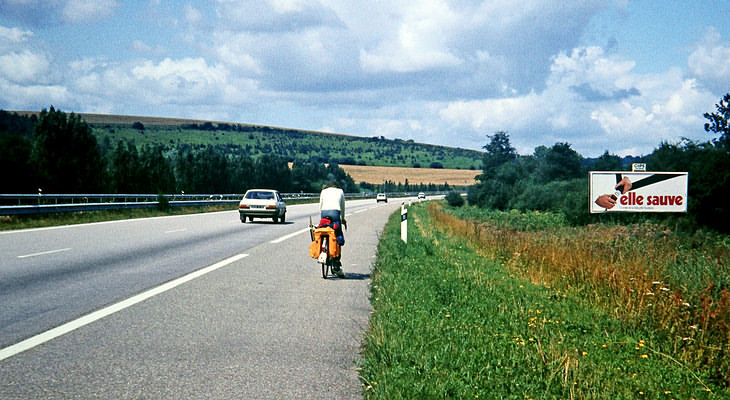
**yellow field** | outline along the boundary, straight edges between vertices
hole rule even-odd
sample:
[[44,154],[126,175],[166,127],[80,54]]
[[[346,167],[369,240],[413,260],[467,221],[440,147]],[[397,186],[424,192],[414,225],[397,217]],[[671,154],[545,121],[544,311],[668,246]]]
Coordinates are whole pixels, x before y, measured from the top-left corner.
[[406,178],[409,184],[441,184],[448,183],[449,185],[462,186],[472,185],[476,183],[475,177],[482,172],[478,170],[442,169],[420,168],[396,167],[365,166],[353,165],[339,165],[343,170],[351,176],[356,183],[363,182],[374,184],[381,184],[386,180],[398,183],[405,183]]

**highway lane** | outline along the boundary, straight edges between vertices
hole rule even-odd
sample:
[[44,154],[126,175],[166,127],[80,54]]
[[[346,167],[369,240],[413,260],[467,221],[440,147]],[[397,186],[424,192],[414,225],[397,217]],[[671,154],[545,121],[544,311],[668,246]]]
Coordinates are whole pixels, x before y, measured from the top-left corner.
[[[183,270],[206,270],[205,266],[237,254],[247,255],[208,273],[37,346],[0,361],[0,399],[46,398],[196,398],[215,399],[246,398],[361,399],[361,388],[355,364],[370,311],[368,282],[380,231],[388,216],[397,209],[399,202],[376,205],[371,201],[348,203],[350,229],[346,233],[347,243],[342,253],[346,279],[321,280],[318,264],[307,255],[309,237],[304,231],[311,215],[316,216],[316,205],[289,207],[288,224],[239,224],[234,212],[193,216],[187,221],[137,221],[133,227],[112,227],[115,236],[129,231],[131,236],[164,237],[164,232],[200,227],[199,238],[211,237],[206,245],[196,246],[192,243],[168,251],[148,252],[163,254],[162,258],[181,253],[176,262],[187,265]],[[143,274],[146,288],[154,286],[149,276],[150,265],[137,265],[124,273],[109,269],[121,281],[138,281],[134,276]],[[200,263],[185,261],[207,247],[217,248],[220,241],[232,243],[210,253],[215,259]],[[153,265],[167,265],[156,257],[143,257],[135,258],[142,264],[147,260]],[[0,237],[5,262],[8,242],[19,240]],[[91,235],[66,230],[62,237]],[[207,231],[209,225],[218,226],[225,234]],[[70,250],[46,255],[66,258]],[[96,308],[113,301],[107,297],[96,303]],[[81,280],[98,280],[87,272]]]
[[[236,211],[120,221],[0,233],[0,349],[96,309],[236,254],[244,253],[250,248],[306,227],[310,216],[317,221],[317,204],[288,206],[286,224],[275,224],[269,220],[256,220],[252,223],[241,224]],[[373,205],[373,200],[348,201],[348,212],[357,212]]]

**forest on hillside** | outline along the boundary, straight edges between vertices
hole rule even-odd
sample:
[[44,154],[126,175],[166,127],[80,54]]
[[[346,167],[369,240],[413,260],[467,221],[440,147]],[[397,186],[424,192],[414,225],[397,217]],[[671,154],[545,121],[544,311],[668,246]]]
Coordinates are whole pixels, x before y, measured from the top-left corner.
[[128,124],[94,123],[90,125],[101,146],[121,140],[132,142],[140,148],[146,145],[162,146],[164,152],[186,146],[196,149],[212,146],[218,151],[229,156],[246,155],[255,159],[268,155],[274,155],[285,158],[290,162],[310,160],[322,163],[332,163],[353,165],[413,167],[418,168],[447,168],[476,170],[480,168],[482,152],[473,150],[417,143],[412,140],[390,139],[383,137],[363,137],[253,125],[206,122],[193,122],[165,125],[147,124],[138,121]]
[[212,145],[184,145],[173,147],[150,144],[139,146],[130,140],[120,140],[113,144],[107,140],[99,144],[90,126],[78,115],[65,113],[52,107],[36,116],[22,116],[0,110],[0,166],[7,174],[0,187],[1,193],[36,193],[40,188],[46,193],[152,193],[242,193],[253,187],[275,188],[283,192],[318,192],[326,181],[334,180],[348,192],[358,192],[360,187],[336,164],[325,165],[309,160],[297,160],[290,169],[287,160],[275,154],[267,154],[255,159],[245,154],[227,154]]
[[[285,193],[318,193],[325,182],[335,181],[348,193],[367,191],[433,191],[448,190],[448,185],[423,184],[413,185],[385,180],[380,184],[356,183],[332,158],[326,166],[320,158],[288,157],[286,152],[280,150],[287,146],[273,144],[270,140],[263,147],[269,151],[259,152],[233,144],[223,145],[191,140],[165,144],[149,141],[140,144],[135,140],[122,137],[113,142],[105,135],[100,141],[95,130],[77,114],[67,114],[52,107],[35,115],[21,115],[0,110],[0,166],[7,176],[0,185],[0,193],[36,193],[40,188],[45,193],[127,193],[164,194],[185,192],[190,194],[241,193],[253,187],[273,188]],[[184,132],[211,129],[205,125],[181,127]],[[145,128],[140,122],[129,127],[145,137]]]

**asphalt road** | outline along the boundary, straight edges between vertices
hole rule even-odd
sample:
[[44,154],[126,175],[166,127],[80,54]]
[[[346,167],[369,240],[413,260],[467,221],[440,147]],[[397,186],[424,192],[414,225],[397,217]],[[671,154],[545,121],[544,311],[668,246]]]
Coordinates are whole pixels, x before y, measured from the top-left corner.
[[0,399],[75,398],[156,399],[160,398],[245,399],[288,398],[337,399],[362,398],[356,363],[370,311],[368,282],[379,236],[387,217],[398,208],[400,200],[378,205],[372,200],[348,201],[348,228],[342,259],[346,278],[322,280],[319,266],[308,254],[309,236],[306,229],[310,218],[318,219],[317,205],[289,205],[285,225],[263,220],[241,224],[236,211],[0,233]]

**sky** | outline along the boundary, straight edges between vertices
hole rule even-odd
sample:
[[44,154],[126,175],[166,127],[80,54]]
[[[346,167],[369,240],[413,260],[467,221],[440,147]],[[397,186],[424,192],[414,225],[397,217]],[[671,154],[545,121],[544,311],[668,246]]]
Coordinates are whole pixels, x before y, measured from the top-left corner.
[[730,5],[727,0],[579,0],[573,1],[501,0],[483,1],[461,0],[220,0],[196,1],[131,0],[0,0],[0,109],[37,111],[52,106],[66,112],[185,118],[266,125],[369,137],[376,136],[479,150],[489,142],[489,136],[504,130],[519,154],[531,155],[536,147],[567,143],[584,157],[598,157],[606,151],[620,156],[649,154],[663,142],[706,141],[718,136],[704,132],[704,113],[717,111],[715,106],[730,89]]

